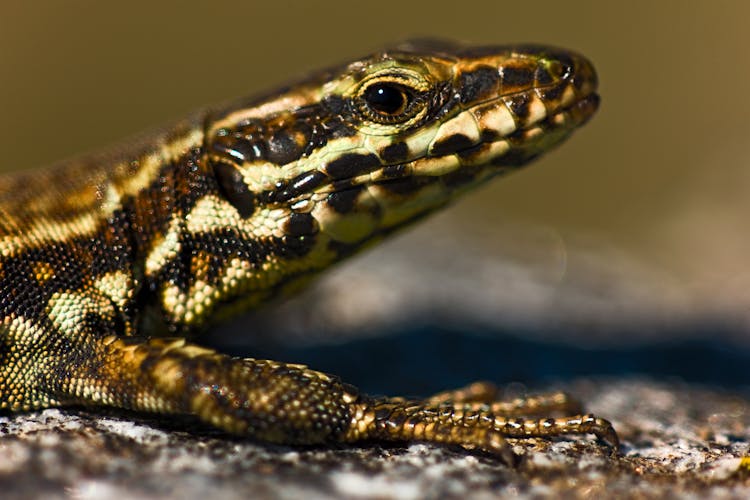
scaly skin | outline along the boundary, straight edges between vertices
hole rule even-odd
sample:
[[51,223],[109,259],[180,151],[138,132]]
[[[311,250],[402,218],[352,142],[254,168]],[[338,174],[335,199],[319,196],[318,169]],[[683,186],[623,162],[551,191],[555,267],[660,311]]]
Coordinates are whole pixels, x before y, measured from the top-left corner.
[[561,393],[502,403],[488,383],[418,401],[370,398],[336,378],[301,366],[272,361],[233,358],[184,340],[214,322],[295,289],[322,270],[493,177],[516,169],[558,144],[595,112],[598,102],[592,64],[572,52],[537,46],[467,48],[447,43],[411,43],[315,75],[267,97],[200,114],[118,153],[70,162],[51,169],[5,177],[0,182],[0,408],[17,411],[68,405],[105,406],[168,414],[192,414],[221,430],[272,442],[295,444],[379,440],[451,443],[512,458],[504,438],[593,433],[616,447],[618,438],[608,422],[587,414],[563,418],[520,418],[577,411],[577,405]]

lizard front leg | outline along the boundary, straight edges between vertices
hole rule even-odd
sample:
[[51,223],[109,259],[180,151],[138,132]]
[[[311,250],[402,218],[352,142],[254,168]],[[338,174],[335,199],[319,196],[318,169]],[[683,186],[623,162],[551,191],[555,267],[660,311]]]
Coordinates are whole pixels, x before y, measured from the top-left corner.
[[[211,425],[234,434],[245,435],[270,442],[288,444],[346,443],[366,440],[423,441],[458,445],[485,450],[509,457],[509,451],[501,433],[494,428],[488,412],[480,410],[472,413],[486,418],[477,421],[468,411],[464,416],[444,405],[433,405],[396,398],[373,399],[360,394],[358,390],[334,377],[299,365],[272,361],[230,357],[179,339],[134,339],[110,337],[103,339],[97,380],[91,380],[95,393],[108,392],[119,395],[115,405],[137,410],[173,414],[191,414]],[[79,403],[93,403],[83,398]],[[118,389],[107,391],[106,386]]]
[[[3,338],[13,345],[6,352],[12,353],[3,368],[7,371],[0,392],[1,406],[15,410],[68,405],[117,407],[153,413],[194,415],[208,424],[231,433],[282,444],[352,443],[366,441],[424,442],[453,445],[490,452],[511,464],[513,455],[505,439],[590,433],[617,447],[617,437],[609,423],[590,414],[555,419],[547,418],[527,419],[519,417],[569,409],[570,401],[560,395],[507,401],[482,401],[497,394],[489,384],[483,384],[421,400],[398,398],[371,398],[335,377],[295,364],[233,357],[177,339],[127,337],[118,334],[116,320],[90,312],[78,315],[80,322],[52,320],[61,330],[43,330],[21,323],[5,330]],[[22,339],[37,336],[48,348],[29,347]]]
[[592,433],[616,447],[617,437],[608,422],[590,415],[553,419],[522,419],[504,402],[491,403],[425,400],[408,400],[401,398],[369,398],[337,378],[299,365],[272,361],[230,357],[179,339],[136,339],[111,336],[101,339],[99,348],[94,350],[98,359],[86,360],[94,369],[83,370],[91,378],[65,386],[77,389],[74,394],[58,394],[61,400],[87,405],[102,404],[165,414],[190,414],[213,426],[238,435],[244,435],[265,441],[286,444],[352,443],[366,441],[424,442],[453,445],[490,452],[510,463],[514,459],[505,437],[524,438],[538,436]]

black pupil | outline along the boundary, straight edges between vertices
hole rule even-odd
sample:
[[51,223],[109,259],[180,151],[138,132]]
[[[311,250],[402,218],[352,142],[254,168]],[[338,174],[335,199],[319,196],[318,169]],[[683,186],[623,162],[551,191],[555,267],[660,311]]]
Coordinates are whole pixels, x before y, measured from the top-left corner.
[[365,90],[364,97],[369,105],[377,111],[389,114],[395,114],[402,111],[406,103],[406,96],[404,90],[397,86],[390,84],[374,84]]

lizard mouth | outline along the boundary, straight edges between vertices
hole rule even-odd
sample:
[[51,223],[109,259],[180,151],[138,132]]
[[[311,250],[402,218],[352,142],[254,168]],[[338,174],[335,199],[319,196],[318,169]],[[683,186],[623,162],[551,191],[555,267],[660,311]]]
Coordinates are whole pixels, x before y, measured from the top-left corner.
[[561,111],[569,113],[575,121],[575,126],[579,126],[585,124],[595,113],[599,107],[600,97],[597,92],[593,92],[584,96],[579,100]]

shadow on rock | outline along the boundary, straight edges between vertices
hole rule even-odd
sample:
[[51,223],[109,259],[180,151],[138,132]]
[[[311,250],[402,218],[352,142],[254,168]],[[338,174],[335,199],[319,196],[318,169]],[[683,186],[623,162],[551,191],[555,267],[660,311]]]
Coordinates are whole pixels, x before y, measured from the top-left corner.
[[708,332],[693,332],[689,335],[664,335],[668,338],[691,337],[687,340],[673,340],[667,343],[651,343],[639,345],[589,348],[569,343],[528,340],[523,338],[539,339],[539,335],[521,335],[517,332],[460,331],[438,327],[420,327],[395,331],[373,338],[353,339],[338,344],[320,344],[298,347],[284,345],[252,344],[220,348],[235,355],[272,359],[306,364],[313,368],[334,374],[372,394],[403,394],[422,396],[478,380],[488,380],[503,384],[520,381],[531,387],[582,377],[650,377],[656,379],[675,379],[727,388],[742,389],[750,385],[750,348],[712,340]]

